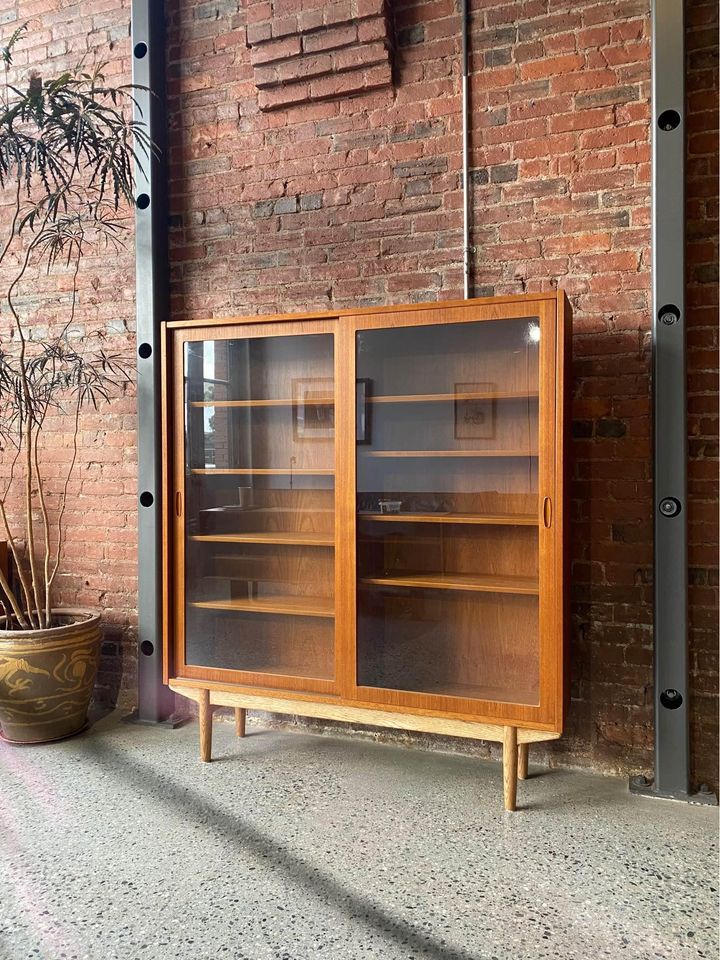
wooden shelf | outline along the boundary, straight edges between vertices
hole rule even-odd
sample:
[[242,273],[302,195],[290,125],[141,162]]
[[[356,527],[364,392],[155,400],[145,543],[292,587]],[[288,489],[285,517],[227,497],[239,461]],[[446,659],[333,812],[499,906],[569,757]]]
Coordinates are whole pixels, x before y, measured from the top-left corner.
[[390,395],[369,396],[366,402],[375,403],[416,403],[439,402],[449,402],[457,400],[488,399],[538,399],[538,391],[506,391],[472,392],[430,394]]
[[334,618],[334,607],[332,598],[307,597],[286,595],[261,598],[236,598],[224,600],[216,600],[191,602],[189,606],[196,608],[222,611],[243,612],[324,618]]
[[286,469],[270,468],[193,468],[190,473],[200,475],[245,475],[312,476],[332,476],[335,472],[333,468],[290,468]]
[[297,515],[304,512],[310,512],[314,515],[321,514],[335,514],[334,508],[315,507],[309,508],[303,508],[295,506],[290,507],[280,506],[276,507],[250,506],[252,507],[238,508],[245,512],[256,514],[260,513],[267,514],[292,514]]
[[[456,400],[475,400],[494,399],[505,400],[538,399],[539,395],[537,391],[513,391],[466,392],[456,393],[367,396],[366,402],[378,404],[400,403],[452,402]],[[310,405],[321,406],[335,406],[335,397],[327,396],[300,401],[287,398],[272,399],[200,401],[191,401],[188,406],[203,408],[236,408],[306,406]]]
[[198,542],[231,543],[248,543],[305,546],[334,547],[335,538],[333,533],[291,532],[256,532],[224,534],[193,535],[188,539]]
[[539,690],[515,688],[477,684],[455,684],[439,682],[435,684],[423,685],[422,692],[432,695],[457,697],[466,699],[534,705],[539,702]]
[[198,512],[202,515],[232,514],[251,515],[256,516],[260,514],[283,515],[298,515],[311,512],[312,515],[327,514],[331,515],[335,513],[334,508],[326,508],[314,507],[310,510],[298,506],[284,507],[242,506],[234,504],[229,504],[222,506],[203,508]]
[[383,458],[479,458],[484,457],[503,458],[537,458],[537,452],[531,452],[523,450],[487,450],[483,451],[473,450],[414,450],[410,451],[394,450],[385,451],[364,451],[364,456]]
[[524,577],[485,575],[404,573],[396,575],[389,575],[381,577],[363,578],[359,581],[366,585],[448,590],[490,593],[501,593],[527,595],[539,595],[539,584],[537,579]]
[[299,401],[291,399],[268,399],[246,400],[204,401],[191,401],[189,406],[193,407],[226,408],[278,407],[293,406],[334,406],[334,397],[323,397]]
[[430,513],[402,513],[392,514],[366,513],[358,512],[358,519],[382,522],[429,523],[454,524],[501,525],[508,525],[537,526],[539,520],[533,515],[483,515],[475,514],[428,512]]

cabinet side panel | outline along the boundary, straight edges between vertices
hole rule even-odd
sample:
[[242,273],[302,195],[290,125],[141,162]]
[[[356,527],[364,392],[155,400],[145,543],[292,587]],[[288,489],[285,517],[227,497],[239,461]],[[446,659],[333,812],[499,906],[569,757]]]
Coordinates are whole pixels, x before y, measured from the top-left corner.
[[557,363],[558,351],[558,326],[555,302],[545,302],[538,305],[542,333],[540,370],[541,384],[540,429],[540,487],[538,501],[538,524],[540,544],[541,666],[541,699],[543,718],[557,727],[561,721],[562,708],[560,703],[562,678],[562,599],[557,570],[558,543],[562,526],[562,510],[561,487],[558,478],[558,450],[561,443],[557,428],[558,414],[558,392],[561,378]]
[[168,383],[170,409],[168,422],[172,429],[172,436],[169,441],[170,453],[168,501],[168,528],[171,538],[169,577],[172,594],[170,605],[172,632],[170,636],[172,671],[176,676],[181,674],[184,660],[183,641],[184,633],[184,536],[182,510],[178,510],[178,503],[184,501],[184,431],[183,408],[184,395],[183,384],[183,338],[181,333],[176,333],[168,346],[168,360],[171,365],[170,376]]
[[170,405],[169,401],[170,389],[168,362],[168,333],[166,324],[162,322],[160,339],[161,353],[160,361],[161,377],[161,428],[162,512],[161,516],[162,530],[162,635],[163,653],[162,657],[163,675],[163,682],[167,684],[174,669],[171,658],[170,641],[172,627],[170,598],[172,594],[170,563],[170,504],[172,499],[171,491],[170,456],[169,444],[170,440]]
[[556,468],[560,527],[558,531],[557,548],[558,581],[562,586],[561,628],[562,639],[561,684],[558,694],[558,701],[561,712],[558,718],[558,729],[562,730],[569,706],[570,694],[570,681],[571,619],[570,613],[571,585],[570,465],[570,442],[572,391],[572,313],[566,294],[558,290],[557,304],[558,322],[557,326],[558,336],[557,357],[558,377],[557,406],[558,410]]

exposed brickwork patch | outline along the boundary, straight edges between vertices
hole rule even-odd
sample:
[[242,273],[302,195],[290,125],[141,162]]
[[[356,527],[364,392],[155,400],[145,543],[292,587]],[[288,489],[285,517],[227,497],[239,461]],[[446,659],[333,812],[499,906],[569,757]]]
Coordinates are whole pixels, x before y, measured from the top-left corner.
[[330,4],[315,0],[247,0],[247,40],[260,109],[267,111],[287,106],[344,97],[392,85],[390,30],[383,0],[355,0]]

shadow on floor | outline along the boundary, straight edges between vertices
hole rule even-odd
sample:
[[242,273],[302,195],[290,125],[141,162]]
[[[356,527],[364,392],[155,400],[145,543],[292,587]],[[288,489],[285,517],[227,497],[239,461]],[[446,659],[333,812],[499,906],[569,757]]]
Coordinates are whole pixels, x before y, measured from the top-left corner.
[[314,864],[309,863],[238,816],[227,814],[211,800],[186,786],[181,791],[166,779],[157,784],[157,772],[152,766],[130,758],[127,754],[83,736],[77,743],[84,752],[98,763],[112,766],[113,775],[123,776],[134,789],[149,795],[158,803],[171,806],[175,812],[182,808],[189,819],[201,808],[203,812],[203,823],[221,834],[228,845],[265,860],[269,860],[285,871],[286,876],[299,887],[380,932],[390,940],[408,950],[419,950],[431,955],[436,960],[480,960],[480,955],[450,948],[432,937],[424,935],[414,927],[394,917],[370,900],[344,888]]

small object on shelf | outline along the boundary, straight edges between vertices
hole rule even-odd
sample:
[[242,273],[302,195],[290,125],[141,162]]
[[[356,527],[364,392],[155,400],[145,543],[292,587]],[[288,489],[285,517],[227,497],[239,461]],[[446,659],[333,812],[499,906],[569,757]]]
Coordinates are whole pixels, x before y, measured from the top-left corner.
[[369,377],[356,380],[356,443],[359,445],[369,445],[371,442],[371,414],[372,408],[370,405],[372,399],[371,392],[372,381]]
[[238,486],[238,501],[241,508],[246,509],[253,506],[253,488],[248,485]]
[[381,500],[378,501],[381,514],[399,514],[401,509],[402,504],[402,500]]

